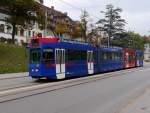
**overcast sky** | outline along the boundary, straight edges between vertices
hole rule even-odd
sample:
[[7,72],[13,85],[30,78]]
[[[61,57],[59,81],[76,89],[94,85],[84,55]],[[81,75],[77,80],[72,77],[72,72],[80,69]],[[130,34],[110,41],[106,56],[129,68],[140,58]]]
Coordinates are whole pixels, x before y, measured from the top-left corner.
[[95,22],[99,19],[97,18],[103,18],[102,14],[99,12],[105,10],[105,6],[110,3],[114,5],[115,7],[119,7],[123,9],[123,12],[121,13],[122,17],[123,18],[127,21],[126,30],[134,31],[139,33],[143,35],[149,35],[150,33],[150,0],[44,0],[44,4],[49,7],[54,6],[56,10],[58,10],[64,12],[68,12],[68,14],[71,18],[75,20],[79,20],[80,18],[81,13],[80,9],[85,9],[89,12],[91,19],[89,20]]

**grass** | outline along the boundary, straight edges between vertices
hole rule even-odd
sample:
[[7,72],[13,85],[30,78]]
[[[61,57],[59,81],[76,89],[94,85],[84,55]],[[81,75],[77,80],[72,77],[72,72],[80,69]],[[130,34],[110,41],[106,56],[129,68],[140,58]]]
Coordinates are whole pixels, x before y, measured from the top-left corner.
[[6,44],[0,43],[0,74],[5,73],[10,73],[25,72],[27,71],[27,62],[26,49],[23,47],[18,46],[9,44]]

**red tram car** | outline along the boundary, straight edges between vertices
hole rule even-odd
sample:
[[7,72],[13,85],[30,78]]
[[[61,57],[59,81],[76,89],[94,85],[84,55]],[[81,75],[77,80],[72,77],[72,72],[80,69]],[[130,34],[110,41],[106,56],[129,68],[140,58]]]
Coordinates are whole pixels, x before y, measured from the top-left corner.
[[136,67],[136,51],[134,49],[128,48],[124,48],[123,51],[123,57],[124,55],[123,59],[124,63],[124,68],[131,68]]

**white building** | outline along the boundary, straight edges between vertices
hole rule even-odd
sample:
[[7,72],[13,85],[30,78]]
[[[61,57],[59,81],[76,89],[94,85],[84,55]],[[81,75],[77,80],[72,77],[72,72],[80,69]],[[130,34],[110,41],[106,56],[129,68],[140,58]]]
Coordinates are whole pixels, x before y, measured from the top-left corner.
[[[45,30],[41,30],[38,28],[38,24],[35,24],[32,28],[31,30],[26,30],[22,28],[21,29],[18,25],[17,30],[15,37],[16,43],[20,44],[28,41],[29,38],[34,36],[35,32],[37,32],[41,34],[43,37],[44,31]],[[0,38],[11,39],[12,37],[12,25],[7,22],[6,23],[6,19],[10,16],[9,15],[7,11],[4,10],[6,9],[0,8]],[[38,2],[43,3],[42,1],[44,0],[37,0]]]
[[[44,33],[45,32],[38,29],[38,25],[36,24],[35,24],[32,30],[26,30],[18,27],[17,29],[18,29],[15,36],[16,42],[20,44],[20,43],[25,42],[27,42],[28,38],[33,37],[35,32],[41,33],[43,35]],[[2,37],[7,39],[11,39],[12,37],[11,33],[12,35],[12,25],[6,22],[5,19],[6,17],[7,19],[8,15],[3,13],[0,13],[0,38],[2,38]]]
[[144,60],[146,61],[150,61],[150,44],[148,43],[144,45],[145,49],[144,54]]
[[[53,32],[56,28],[58,23],[60,23],[67,26],[68,31],[71,32],[73,31],[75,22],[66,14],[68,13],[64,13],[60,11],[55,10],[53,6],[51,7],[50,8],[43,5],[43,0],[34,0],[42,5],[39,6],[43,9],[44,13],[45,11],[46,19],[46,25],[44,30],[40,30],[37,23],[31,26],[33,28],[29,30],[21,28],[20,26],[17,26],[17,31],[15,37],[16,42],[19,44],[23,43],[24,42],[28,42],[28,38],[29,39],[34,36],[35,32],[39,33],[43,37],[44,37],[48,35],[53,34]],[[8,10],[7,12],[3,7],[0,7],[0,38],[11,39],[12,37],[12,25],[6,22],[6,20],[9,16]],[[64,33],[58,33],[56,32],[55,34],[61,37],[66,38],[71,38],[70,34],[68,32]]]

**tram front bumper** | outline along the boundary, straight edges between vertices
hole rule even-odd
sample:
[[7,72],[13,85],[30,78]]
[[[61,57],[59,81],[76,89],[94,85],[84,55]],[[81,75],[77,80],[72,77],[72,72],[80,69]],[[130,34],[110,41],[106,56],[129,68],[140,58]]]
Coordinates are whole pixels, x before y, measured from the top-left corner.
[[42,77],[43,77],[41,73],[40,69],[36,68],[32,68],[31,70],[30,68],[29,75],[30,76],[34,78],[38,78],[39,76],[39,78]]

